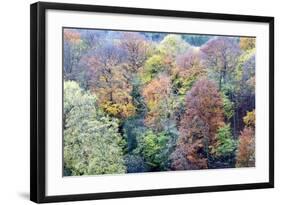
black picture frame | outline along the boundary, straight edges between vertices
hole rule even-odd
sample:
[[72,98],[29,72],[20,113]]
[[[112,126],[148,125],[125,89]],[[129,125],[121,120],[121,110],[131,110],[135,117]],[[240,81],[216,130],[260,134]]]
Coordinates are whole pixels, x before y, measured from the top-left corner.
[[[212,13],[192,12],[183,11],[163,10],[136,8],[102,6],[75,4],[55,3],[39,2],[31,5],[30,10],[30,200],[39,203],[84,200],[91,200],[115,198],[148,196],[192,193],[205,192],[212,192],[238,190],[253,189],[270,188],[274,188],[274,18],[262,16],[236,15]],[[68,195],[50,196],[46,196],[46,164],[45,166],[46,136],[45,118],[46,116],[46,92],[45,94],[46,84],[45,76],[46,70],[45,65],[46,61],[45,57],[46,17],[46,9],[58,10],[77,11],[130,14],[169,17],[191,18],[198,19],[207,19],[237,21],[258,22],[267,23],[269,26],[269,108],[269,122],[264,122],[269,124],[269,181],[261,183],[238,184],[234,184],[215,186],[209,186],[185,188],[176,188],[152,190],[125,191],[119,192],[96,193]]]

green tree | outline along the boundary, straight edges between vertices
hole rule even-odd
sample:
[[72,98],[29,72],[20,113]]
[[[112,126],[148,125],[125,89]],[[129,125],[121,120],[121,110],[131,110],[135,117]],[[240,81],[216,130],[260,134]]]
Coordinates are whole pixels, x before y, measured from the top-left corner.
[[164,153],[167,150],[168,146],[169,136],[166,134],[162,132],[163,133],[156,133],[151,130],[148,130],[140,136],[139,135],[138,142],[138,146],[134,152],[144,157],[145,163],[150,167],[152,171],[161,170],[163,170],[168,160],[168,155]]
[[237,146],[237,144],[232,135],[230,124],[228,124],[221,126],[218,130],[216,136],[216,142],[213,151],[214,153],[209,159],[210,168],[226,168],[235,167],[235,159],[236,155],[235,151]]
[[146,61],[144,65],[144,68],[140,74],[140,78],[143,84],[150,82],[156,76],[160,73],[167,72],[169,72],[173,66],[173,62],[169,57],[162,54],[155,54],[146,60]]
[[166,36],[165,37],[162,41],[161,40],[159,47],[158,45],[158,49],[160,53],[174,57],[175,57],[180,54],[183,54],[190,46],[189,44],[182,39],[181,35],[170,34]]
[[228,121],[233,117],[234,113],[234,103],[224,94],[222,94],[223,103],[224,113],[225,116]]
[[233,138],[231,133],[231,129],[229,124],[228,124],[224,126],[219,128],[218,131],[217,136],[216,153],[219,156],[226,156],[230,155],[234,152],[236,148],[236,144],[234,139]]
[[126,169],[124,162],[122,150],[123,142],[121,135],[118,132],[118,120],[116,119],[107,117],[97,109],[96,102],[96,97],[82,90],[75,81],[64,82],[64,165],[65,173],[69,173],[71,175],[90,175],[116,173],[124,173]]

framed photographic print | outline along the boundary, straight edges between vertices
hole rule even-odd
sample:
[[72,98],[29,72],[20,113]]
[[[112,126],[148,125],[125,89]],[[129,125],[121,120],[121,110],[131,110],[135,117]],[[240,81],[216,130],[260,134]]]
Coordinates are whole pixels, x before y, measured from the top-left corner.
[[31,5],[31,165],[30,199],[37,203],[129,197],[266,188],[274,188],[274,17],[238,15],[102,6],[38,2]]

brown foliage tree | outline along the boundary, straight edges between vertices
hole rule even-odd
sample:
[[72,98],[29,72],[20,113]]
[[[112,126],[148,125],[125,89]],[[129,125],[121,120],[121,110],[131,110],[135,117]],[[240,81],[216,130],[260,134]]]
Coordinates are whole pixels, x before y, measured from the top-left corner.
[[255,166],[255,132],[253,127],[245,127],[243,131],[241,133],[239,137],[239,142],[237,155],[236,160],[236,167],[251,167]]
[[80,33],[72,29],[65,29],[64,32],[64,40],[70,42],[74,44],[76,44],[80,43],[81,37],[80,38]]
[[223,102],[215,84],[207,79],[201,79],[195,83],[191,90],[187,93],[186,100],[186,109],[181,119],[180,126],[180,134],[175,152],[171,155],[172,163],[172,169],[181,169],[187,165],[189,166],[185,168],[199,169],[208,168],[208,155],[211,154],[216,143],[216,133],[219,127],[220,127],[224,124],[223,119],[224,119],[223,112]]
[[183,69],[188,69],[194,67],[203,67],[200,57],[201,57],[201,52],[199,48],[189,48],[188,51],[181,55],[179,55],[176,62],[179,67]]
[[239,59],[240,51],[239,45],[236,40],[236,39],[228,37],[217,37],[219,38],[214,38],[214,39],[207,42],[202,48],[202,58],[203,56],[205,66],[211,69],[216,78],[218,82],[219,88],[220,91],[221,89],[223,84],[228,81],[231,80],[231,75],[235,69],[237,65]]
[[236,167],[254,167],[255,165],[255,110],[251,111],[253,112],[247,112],[247,114],[243,119],[244,122],[246,126],[245,127],[241,133],[239,137],[239,141],[236,159]]
[[78,65],[83,53],[84,49],[82,43],[81,36],[79,32],[73,29],[64,29],[63,36],[64,34],[64,47],[63,45],[64,51],[64,59],[63,57],[64,63],[64,78],[67,80],[74,80],[77,73]]
[[208,168],[208,163],[207,159],[208,151],[208,146],[209,142],[208,137],[208,126],[196,115],[192,120],[192,121],[185,125],[183,129],[181,129],[181,134],[178,140],[176,150],[171,154],[172,163],[171,165],[172,169],[177,170],[200,169],[204,169]]
[[122,36],[120,46],[126,51],[128,68],[130,69],[130,73],[135,72],[144,65],[146,58],[147,60],[147,55],[149,51],[149,44],[145,39],[144,37],[137,33],[133,32],[126,32],[122,34]]
[[239,45],[240,43],[240,48],[244,50],[247,50],[255,48],[255,38],[247,37],[242,37],[241,36],[240,41]]

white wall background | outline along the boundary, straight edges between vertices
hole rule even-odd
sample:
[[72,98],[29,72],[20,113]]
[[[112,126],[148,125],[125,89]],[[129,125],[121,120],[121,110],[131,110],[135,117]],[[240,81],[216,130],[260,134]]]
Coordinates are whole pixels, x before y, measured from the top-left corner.
[[[0,94],[0,204],[33,204],[29,200],[29,4],[35,2],[28,0],[9,0],[1,2],[0,11]],[[206,204],[210,205],[214,204],[218,205],[223,204],[268,204],[280,201],[281,187],[281,165],[280,161],[281,151],[279,147],[281,143],[281,129],[279,125],[281,122],[281,94],[279,91],[281,84],[281,71],[278,69],[281,65],[281,61],[278,57],[281,50],[280,38],[281,34],[281,15],[277,0],[233,0],[229,1],[221,0],[174,0],[170,1],[158,0],[120,0],[116,1],[112,0],[86,0],[82,1],[74,0],[59,0],[63,2],[107,5],[154,8],[193,11],[227,13],[258,15],[267,15],[275,17],[275,77],[276,81],[275,86],[275,149],[275,165],[276,189],[240,191],[212,193],[180,195],[171,196],[151,197],[120,199],[77,202],[66,203],[69,204],[120,204],[124,205],[129,204]]]

